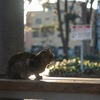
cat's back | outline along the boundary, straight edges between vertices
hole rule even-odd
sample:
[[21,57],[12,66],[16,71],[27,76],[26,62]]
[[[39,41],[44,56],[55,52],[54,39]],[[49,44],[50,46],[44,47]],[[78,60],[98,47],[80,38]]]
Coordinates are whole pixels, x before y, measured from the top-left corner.
[[13,63],[17,61],[26,61],[29,57],[29,59],[33,59],[35,56],[35,54],[27,52],[22,52],[17,54],[16,54],[11,57],[8,62],[8,66],[9,66]]
[[35,55],[35,54],[27,52],[21,52],[23,53],[19,53],[17,54],[20,59],[27,59],[28,58],[33,59]]

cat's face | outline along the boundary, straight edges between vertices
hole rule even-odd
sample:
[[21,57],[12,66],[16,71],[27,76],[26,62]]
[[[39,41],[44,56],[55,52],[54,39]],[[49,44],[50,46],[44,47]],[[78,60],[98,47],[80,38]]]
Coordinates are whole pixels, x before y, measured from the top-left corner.
[[42,57],[47,59],[51,61],[49,62],[53,62],[54,60],[54,55],[50,50],[50,48],[48,48],[44,50],[41,52],[41,55]]

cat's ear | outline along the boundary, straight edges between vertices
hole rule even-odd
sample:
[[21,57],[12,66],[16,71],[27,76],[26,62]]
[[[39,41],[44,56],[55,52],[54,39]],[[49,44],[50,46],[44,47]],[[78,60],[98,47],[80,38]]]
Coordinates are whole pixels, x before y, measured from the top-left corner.
[[48,51],[50,51],[50,48],[45,49]]

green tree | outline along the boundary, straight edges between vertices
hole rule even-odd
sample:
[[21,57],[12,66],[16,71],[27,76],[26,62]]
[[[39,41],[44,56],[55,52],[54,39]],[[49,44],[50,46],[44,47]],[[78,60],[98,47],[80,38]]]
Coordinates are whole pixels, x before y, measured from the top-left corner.
[[[60,0],[56,0],[58,1],[56,2],[57,6],[55,10],[55,12],[58,16],[59,28],[58,28],[60,32],[61,36],[61,40],[64,48],[63,51],[64,49],[64,58],[67,59],[68,59],[68,52],[69,38],[69,34],[70,30],[69,32],[70,26],[70,22],[74,23],[75,25],[75,20],[78,16],[79,18],[78,14],[72,12],[74,5],[76,2],[76,0],[73,0],[72,2],[72,4],[69,10],[68,7],[68,0],[65,0],[65,4],[64,2],[65,6],[64,4],[65,9],[64,22],[61,18],[60,7]],[[87,0],[84,2],[82,1],[77,3],[78,5],[82,7],[82,14],[83,24],[90,24],[92,12],[93,7],[92,9],[92,5],[94,1],[95,0]],[[84,44],[86,48],[85,47],[85,52],[89,52],[89,42],[84,42]],[[45,8],[50,7],[50,3],[49,0],[43,4],[44,9]],[[63,33],[62,23],[65,23],[65,27],[66,31],[65,29],[66,35],[66,37],[64,37],[64,31]],[[87,5],[90,1],[90,5],[91,5],[90,9],[87,8]]]
[[32,1],[33,0],[31,0],[24,0],[24,3],[28,2],[27,7],[24,9],[25,11],[28,6],[28,4],[29,6]]
[[73,8],[76,1],[76,0],[73,1],[71,6],[69,10],[68,7],[68,0],[65,0],[65,24],[66,34],[66,38],[64,40],[64,44],[63,42],[64,48],[64,54],[65,54],[64,58],[67,59],[68,59],[68,53],[69,39],[69,32],[70,26],[69,28],[70,24],[69,26],[70,22],[70,21],[75,24],[76,23],[74,23],[76,18],[79,17],[76,13],[72,13]]
[[[29,3],[25,6],[24,11],[25,11],[32,1],[33,0],[23,0],[25,5],[26,1],[27,2]],[[24,30],[28,32],[28,31],[32,31],[32,28],[27,25],[25,25],[24,28]],[[33,16],[33,13],[29,14],[28,12],[27,17],[27,23],[29,23],[28,20],[29,22],[28,18]]]
[[[49,39],[49,34],[53,32],[54,32],[55,26],[53,25],[41,25],[39,29],[39,30],[41,34],[45,33],[46,37],[45,44],[48,40],[49,41],[48,37]],[[47,45],[48,45],[48,44],[47,43]]]
[[[69,25],[70,21],[75,22],[76,17],[78,17],[77,14],[73,13],[72,12],[73,7],[75,2],[75,0],[72,2],[72,7],[71,5],[70,11],[66,8],[68,8],[67,3],[68,3],[67,0],[65,0],[65,6],[64,4],[65,8],[64,20],[61,19],[60,6],[60,0],[57,0],[56,4],[57,6],[54,12],[57,14],[58,18],[59,25],[58,30],[59,30],[61,35],[61,39],[63,46],[64,50],[63,48],[64,56],[65,57],[63,58],[68,59],[68,49],[69,35]],[[43,7],[46,8],[50,7],[50,3],[49,0],[43,4]],[[62,23],[65,23],[66,35],[66,37],[64,37],[64,31],[63,33]]]

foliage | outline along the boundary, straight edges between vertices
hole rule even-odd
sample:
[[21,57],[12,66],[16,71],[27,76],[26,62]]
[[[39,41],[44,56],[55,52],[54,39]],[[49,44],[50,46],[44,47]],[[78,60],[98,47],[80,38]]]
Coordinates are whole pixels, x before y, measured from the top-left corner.
[[[55,25],[55,29],[58,31],[60,31],[60,28],[58,23],[56,24]],[[63,23],[65,22],[61,21],[61,25],[63,25]]]
[[24,3],[28,2],[27,7],[23,10],[27,10],[26,9],[30,4],[32,1],[33,0],[24,0]]
[[24,30],[27,32],[32,31],[32,28],[27,26],[24,26]]
[[[67,13],[65,14],[64,19],[66,20],[64,20],[60,17],[62,16],[60,10],[61,12],[60,5],[61,7],[60,2],[62,1],[58,0],[57,0],[56,5],[54,5],[53,4],[54,8],[53,13],[57,15],[58,17],[58,25],[56,25],[55,30],[56,28],[59,32],[60,30],[61,39],[64,49],[64,54],[67,55],[63,57],[67,59],[68,57],[68,52],[67,47],[68,49],[68,44],[69,38],[68,40],[69,36],[69,25],[70,23],[68,22],[73,22],[71,23],[76,24],[75,19],[79,16],[77,14],[73,13],[72,14],[72,10],[74,6],[74,4],[76,0],[73,1],[71,7],[70,12],[70,14],[66,8],[68,8],[67,2],[69,2],[65,0],[64,8],[65,10],[63,11]],[[50,8],[52,5],[49,1],[49,0],[48,1],[42,4],[43,8]],[[47,33],[48,29],[49,31],[48,26],[46,30],[46,26],[44,27],[42,26],[40,29],[41,32],[46,33]],[[64,37],[63,27],[62,26],[64,22],[65,24],[65,31],[66,37]]]
[[27,17],[29,18],[35,16],[35,15],[32,11],[31,13],[27,13]]
[[54,14],[58,15],[58,13],[56,9],[54,9],[53,12]]
[[54,25],[41,25],[39,31],[42,33],[52,33],[54,31],[55,27]]
[[32,0],[28,0],[30,4],[32,1]]
[[31,0],[24,0],[24,3],[28,1],[29,3],[29,4],[33,1]]
[[84,68],[82,72],[80,69],[80,66],[81,62],[79,58],[77,58],[69,60],[63,59],[64,60],[60,62],[58,61],[54,64],[50,66],[49,67],[50,71],[49,72],[49,76],[64,76],[62,77],[71,76],[77,76],[92,75],[99,75],[100,73],[100,63],[91,62],[88,60],[84,60],[83,64]]
[[43,8],[50,8],[51,7],[51,3],[48,1],[42,4]]
[[89,60],[91,61],[89,62],[100,62],[100,56],[98,55],[90,54],[86,54],[85,56],[84,54],[84,59]]
[[78,14],[74,13],[65,13],[65,17],[64,15],[65,22],[72,21],[74,21],[78,16],[79,18]]

